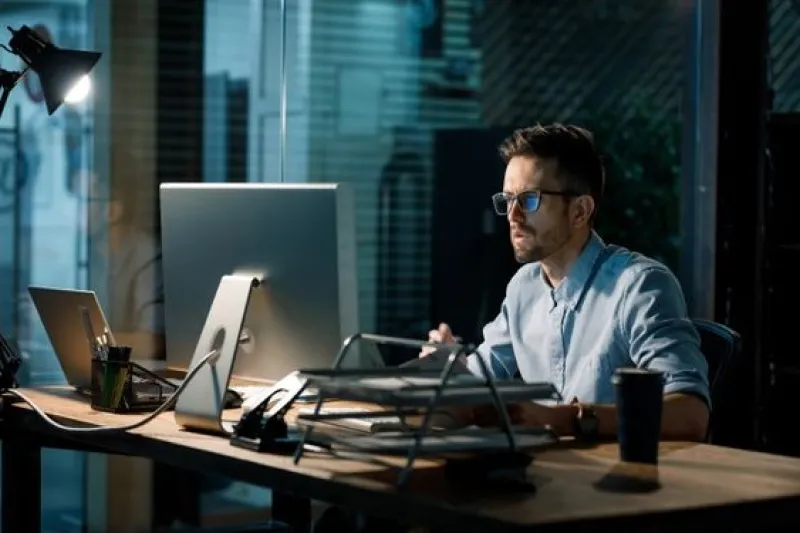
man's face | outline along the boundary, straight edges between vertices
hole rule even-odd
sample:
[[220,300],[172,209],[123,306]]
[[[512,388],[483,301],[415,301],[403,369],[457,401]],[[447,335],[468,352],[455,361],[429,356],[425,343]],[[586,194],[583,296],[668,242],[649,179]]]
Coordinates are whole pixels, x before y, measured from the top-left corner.
[[[540,196],[538,208],[533,212],[525,212],[518,201],[511,202],[507,216],[510,228],[511,241],[516,259],[521,263],[535,262],[545,259],[562,249],[572,238],[574,230],[571,220],[570,201],[568,197],[544,194]],[[563,191],[564,187],[556,177],[557,162],[530,157],[516,156],[511,159],[507,165],[504,179],[503,192],[512,195],[530,191]]]

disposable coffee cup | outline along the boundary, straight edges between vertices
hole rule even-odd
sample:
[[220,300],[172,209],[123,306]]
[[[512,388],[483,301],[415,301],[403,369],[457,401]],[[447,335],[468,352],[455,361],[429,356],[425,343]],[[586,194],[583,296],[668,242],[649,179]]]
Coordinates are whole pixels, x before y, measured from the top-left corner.
[[658,451],[660,436],[663,401],[664,375],[659,371],[636,368],[620,368],[613,374],[612,381],[615,387],[618,422],[618,438],[620,450],[620,460],[626,462],[652,464],[658,464]]

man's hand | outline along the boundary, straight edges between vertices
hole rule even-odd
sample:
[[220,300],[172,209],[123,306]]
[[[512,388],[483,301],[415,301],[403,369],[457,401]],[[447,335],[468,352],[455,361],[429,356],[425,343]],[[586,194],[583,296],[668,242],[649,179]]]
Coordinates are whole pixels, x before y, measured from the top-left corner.
[[[451,330],[448,324],[442,322],[437,329],[429,331],[428,342],[444,344],[453,344],[458,342],[458,340]],[[421,349],[418,357],[423,357],[435,351],[437,349],[432,346],[426,346]]]
[[[577,415],[577,407],[573,405],[546,406],[533,402],[518,403],[506,405],[506,410],[510,423],[515,426],[534,427],[540,427],[549,426],[558,436],[568,436],[574,433],[575,420]],[[440,410],[448,413],[448,421],[456,427],[461,427],[473,425],[484,427],[497,427],[502,425],[502,417],[493,403],[476,407],[450,407]]]
[[[523,403],[511,404],[506,406],[510,422],[514,425],[533,427],[550,426],[556,434],[563,436],[572,434],[577,413],[577,407],[569,405],[546,406],[533,402],[525,402]],[[502,423],[498,412],[494,405],[483,405],[472,410],[472,423],[479,426],[496,426]]]

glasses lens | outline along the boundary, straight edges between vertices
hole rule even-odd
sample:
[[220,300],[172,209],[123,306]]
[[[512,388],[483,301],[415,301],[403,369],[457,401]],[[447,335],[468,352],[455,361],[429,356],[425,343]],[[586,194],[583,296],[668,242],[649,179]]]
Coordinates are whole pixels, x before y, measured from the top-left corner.
[[534,212],[538,209],[540,201],[540,195],[535,192],[526,192],[518,195],[518,200],[523,211],[528,212]]
[[494,195],[493,194],[492,199],[493,205],[495,210],[498,215],[504,215],[508,213],[509,205],[509,201],[504,193],[498,193]]

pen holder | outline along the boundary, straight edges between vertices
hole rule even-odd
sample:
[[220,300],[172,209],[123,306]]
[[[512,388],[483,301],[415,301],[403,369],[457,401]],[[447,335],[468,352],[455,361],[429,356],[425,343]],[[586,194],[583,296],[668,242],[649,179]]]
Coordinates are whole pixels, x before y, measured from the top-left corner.
[[177,387],[168,381],[135,363],[128,361],[119,361],[96,358],[92,359],[91,406],[94,410],[117,413],[129,413],[153,411],[167,401]]

